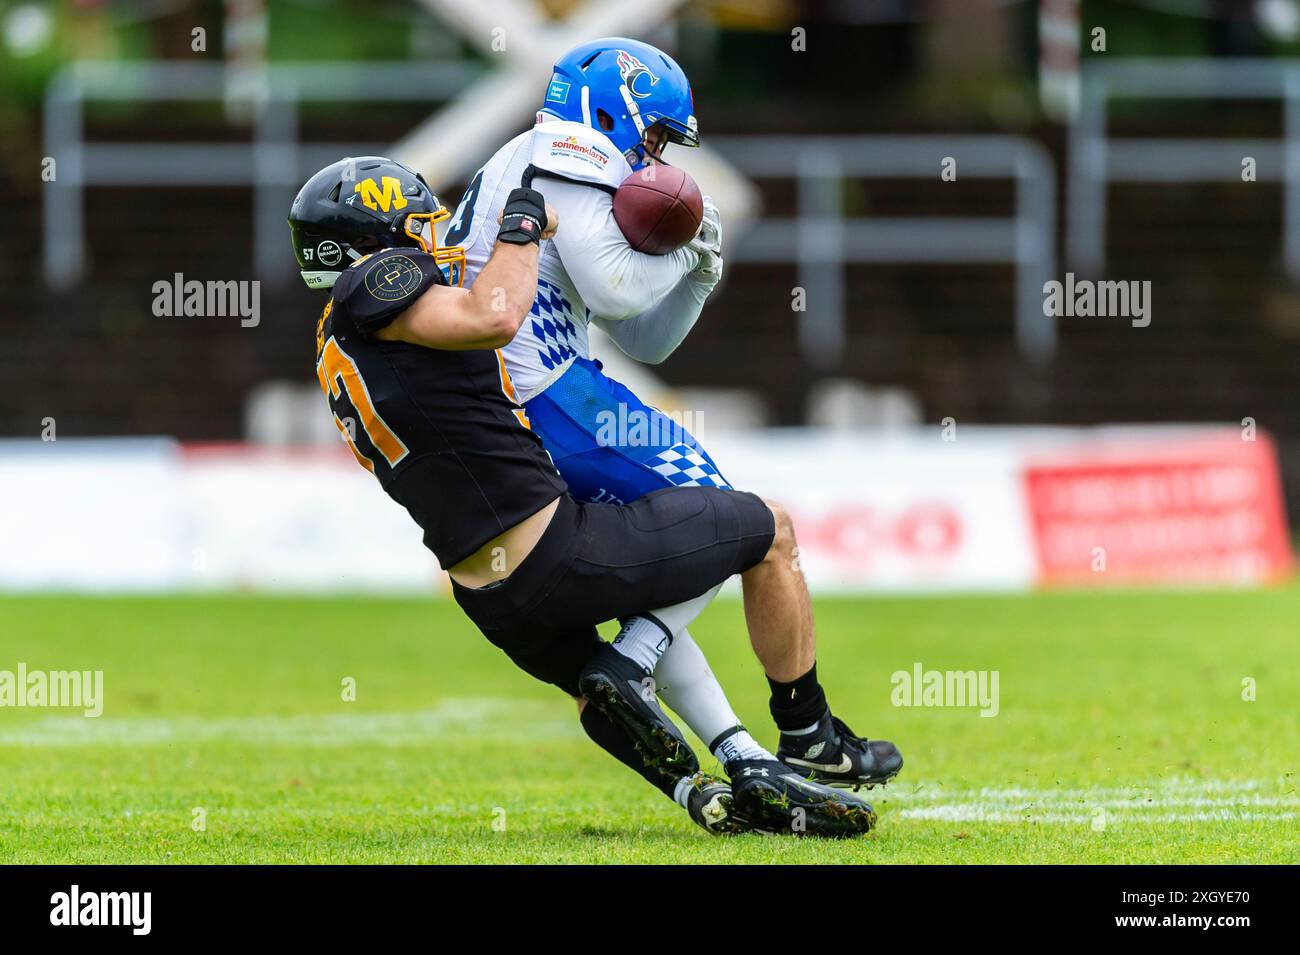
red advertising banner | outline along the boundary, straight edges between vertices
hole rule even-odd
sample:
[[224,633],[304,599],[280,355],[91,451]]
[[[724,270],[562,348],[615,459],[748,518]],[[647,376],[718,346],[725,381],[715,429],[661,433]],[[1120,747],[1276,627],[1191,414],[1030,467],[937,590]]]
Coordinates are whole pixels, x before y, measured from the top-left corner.
[[1083,586],[1146,584],[1194,585],[1255,584],[1281,579],[1289,573],[1292,562],[1275,445],[1261,433],[1246,441],[1236,431],[1150,441],[1132,440],[1075,447],[1063,455],[1033,457],[1023,471],[1040,584]]

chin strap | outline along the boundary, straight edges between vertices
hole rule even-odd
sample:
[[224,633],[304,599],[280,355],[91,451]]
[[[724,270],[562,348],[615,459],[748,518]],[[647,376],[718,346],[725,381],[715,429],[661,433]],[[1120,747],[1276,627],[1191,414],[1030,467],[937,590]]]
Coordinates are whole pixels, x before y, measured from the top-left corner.
[[626,85],[621,85],[619,89],[629,116],[638,132],[638,138],[643,140],[644,138],[646,127],[640,115],[640,110]]

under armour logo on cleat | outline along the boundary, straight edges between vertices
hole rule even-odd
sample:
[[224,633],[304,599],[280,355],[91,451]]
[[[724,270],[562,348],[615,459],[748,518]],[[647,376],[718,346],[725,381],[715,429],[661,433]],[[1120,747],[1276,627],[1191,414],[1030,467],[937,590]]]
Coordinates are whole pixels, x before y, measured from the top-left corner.
[[747,767],[744,771],[744,776],[758,776],[767,777],[769,773],[768,769],[759,767]]

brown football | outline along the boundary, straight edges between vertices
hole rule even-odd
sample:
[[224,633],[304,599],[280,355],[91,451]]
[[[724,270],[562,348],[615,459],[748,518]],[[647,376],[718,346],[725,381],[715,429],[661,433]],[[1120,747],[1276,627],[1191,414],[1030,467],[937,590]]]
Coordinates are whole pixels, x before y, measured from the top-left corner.
[[667,254],[691,241],[699,230],[703,214],[703,200],[698,186],[690,176],[677,167],[657,163],[651,164],[629,176],[616,191],[613,202],[614,217],[628,243],[639,252],[657,255]]

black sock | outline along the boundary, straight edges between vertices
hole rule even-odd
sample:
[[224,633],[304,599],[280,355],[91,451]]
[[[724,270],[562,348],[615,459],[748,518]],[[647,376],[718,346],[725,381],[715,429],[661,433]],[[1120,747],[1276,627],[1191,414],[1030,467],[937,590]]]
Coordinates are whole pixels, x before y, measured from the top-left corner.
[[817,723],[826,712],[828,708],[824,692],[818,681],[815,662],[809,671],[792,682],[781,682],[768,678],[771,690],[770,711],[777,726],[781,731],[799,730]]
[[600,747],[637,773],[666,795],[669,799],[673,799],[677,780],[656,769],[646,766],[632,739],[596,707],[589,704],[582,709],[580,721],[588,736]]

